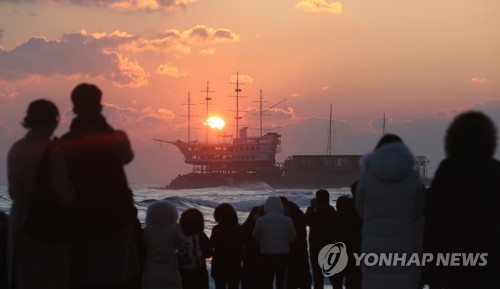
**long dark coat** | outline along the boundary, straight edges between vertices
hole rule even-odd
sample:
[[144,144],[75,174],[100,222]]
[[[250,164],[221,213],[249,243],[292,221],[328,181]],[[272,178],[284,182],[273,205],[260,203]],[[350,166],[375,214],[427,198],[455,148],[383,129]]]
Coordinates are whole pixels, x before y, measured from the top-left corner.
[[457,266],[439,267],[432,269],[437,274],[431,274],[431,281],[443,284],[453,288],[500,288],[500,280],[497,275],[500,270],[499,263],[500,233],[500,161],[488,158],[482,158],[466,157],[464,158],[450,158],[443,161],[436,172],[430,189],[427,196],[425,238],[426,251],[437,253],[453,252],[458,253],[488,253],[488,265],[483,267],[478,266],[470,267]]

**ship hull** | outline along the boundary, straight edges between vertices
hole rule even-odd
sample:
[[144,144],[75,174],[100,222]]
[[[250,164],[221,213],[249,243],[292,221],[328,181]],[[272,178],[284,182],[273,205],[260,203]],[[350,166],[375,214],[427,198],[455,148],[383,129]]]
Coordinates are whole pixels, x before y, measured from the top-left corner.
[[[327,188],[335,188],[348,187],[361,176],[362,170],[360,163],[361,155],[294,155],[288,157],[283,164],[276,166],[263,168],[258,170],[245,170],[241,168],[246,165],[240,164],[240,169],[231,171],[227,170],[205,172],[201,171],[197,172],[193,172],[185,175],[180,175],[170,182],[167,188],[172,189],[183,189],[204,188],[225,186],[240,187],[255,184],[265,184],[273,188],[279,189],[294,188],[306,188],[310,189]],[[421,178],[423,184],[427,185],[429,180],[426,176],[426,168],[428,160],[422,156],[416,156],[414,170]]]
[[191,173],[184,175],[180,175],[171,181],[167,188],[170,189],[188,189],[205,188],[226,186],[233,187],[241,187],[257,185],[266,185],[272,188],[279,189],[310,188],[308,189],[331,188],[336,188],[349,187],[353,182],[359,178],[359,173],[346,172],[330,176],[324,176],[320,175],[314,176],[285,176],[272,172],[266,173],[254,173],[250,174],[242,173],[235,173],[231,174],[221,173]]

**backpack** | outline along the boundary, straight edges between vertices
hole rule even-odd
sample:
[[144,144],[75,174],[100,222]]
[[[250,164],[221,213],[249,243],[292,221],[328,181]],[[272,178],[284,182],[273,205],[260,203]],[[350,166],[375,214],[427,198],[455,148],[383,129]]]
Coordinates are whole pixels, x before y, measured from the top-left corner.
[[192,270],[200,268],[204,259],[200,244],[200,238],[199,234],[194,234],[186,237],[187,240],[183,246],[179,249],[177,254],[179,267],[186,270]]

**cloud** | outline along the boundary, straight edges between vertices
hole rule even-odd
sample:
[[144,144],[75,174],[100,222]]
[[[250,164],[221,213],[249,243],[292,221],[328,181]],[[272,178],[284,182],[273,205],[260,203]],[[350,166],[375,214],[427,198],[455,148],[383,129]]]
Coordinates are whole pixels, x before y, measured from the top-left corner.
[[197,25],[192,28],[180,33],[179,34],[179,38],[185,43],[197,46],[218,44],[219,43],[231,43],[240,41],[240,35],[237,34],[228,29],[222,28],[215,28],[209,27],[202,25]]
[[141,66],[134,59],[133,61],[129,59],[122,54],[115,52],[106,52],[105,53],[113,54],[117,57],[118,63],[119,73],[113,72],[111,73],[109,78],[114,85],[118,87],[126,87],[135,88],[147,85],[149,76]]
[[[378,116],[371,119],[368,125],[368,131],[374,133],[382,133],[384,125],[384,117],[382,116]],[[393,119],[388,116],[385,116],[385,122],[386,128],[398,122],[397,120]]]
[[216,53],[216,49],[214,48],[209,48],[201,50],[199,52],[200,55],[214,55]]
[[134,1],[126,0],[118,0],[100,1],[86,0],[85,2],[110,2],[111,4],[104,3],[106,6],[120,10],[124,11],[143,10],[149,10],[153,11],[157,10],[170,11],[182,8],[186,8],[190,4],[198,2],[198,0],[138,0]]
[[[386,132],[399,135],[415,155],[426,156],[430,161],[427,172],[427,176],[432,177],[439,164],[444,157],[444,138],[447,128],[458,114],[470,110],[482,111],[491,117],[499,129],[500,127],[500,99],[491,99],[485,101],[472,104],[468,106],[440,109],[418,118],[406,120],[396,119],[386,116]],[[328,133],[328,120],[316,117],[297,118],[293,121],[287,123],[277,132],[282,135],[281,154],[277,156],[279,161],[293,154],[322,154],[326,152]],[[375,145],[382,135],[382,116],[377,116],[364,126],[356,127],[347,121],[335,119],[333,120],[334,128],[332,137],[333,143],[333,153],[338,154],[364,154],[372,151]],[[496,154],[497,159],[500,155],[500,149]]]
[[[105,102],[103,104],[103,112],[107,119],[113,124],[118,124],[122,127],[134,131],[144,131],[149,129],[161,127],[176,118],[176,114],[165,108],[154,108],[150,106],[142,107],[122,107],[113,103]],[[72,112],[68,110],[64,115],[70,120],[73,116]]]
[[471,77],[471,82],[475,84],[483,84],[488,82],[489,80],[487,78],[481,77],[473,77],[472,79]]
[[148,39],[149,38],[139,38],[127,43],[124,43],[121,47],[122,49],[134,52],[145,52],[147,51],[160,53],[163,52],[171,52],[177,55],[186,55],[191,53],[191,48],[187,45],[186,40],[182,38],[181,33],[177,30],[169,30],[161,34],[156,37]]
[[[282,136],[282,153],[278,158],[285,158],[291,155],[304,154],[326,154],[329,137],[329,119],[322,118],[314,116],[314,117],[303,118],[297,119],[293,122],[285,125],[278,131]],[[368,147],[367,143],[371,145],[371,140],[360,142],[360,134],[358,130],[354,128],[346,121],[337,119],[333,119],[332,124],[333,130],[331,138],[332,142],[333,153],[338,154],[361,154],[367,151]],[[374,137],[368,134],[363,134],[363,138],[369,139]]]
[[176,78],[186,77],[188,72],[179,70],[178,68],[168,63],[167,64],[163,64],[158,66],[156,72],[160,75],[167,76],[171,77]]
[[[0,96],[12,98],[16,96],[15,89],[11,85],[31,79],[60,76],[67,77],[98,77],[108,80],[118,87],[126,87],[135,88],[148,85],[150,75],[137,60],[131,58],[126,53],[148,52],[165,53],[178,56],[191,54],[192,48],[197,47],[211,46],[222,43],[238,42],[240,38],[237,34],[222,28],[217,29],[200,25],[197,25],[190,29],[180,32],[176,30],[169,30],[153,38],[142,38],[123,31],[89,33],[84,30],[74,33],[63,34],[60,39],[48,39],[44,37],[32,37],[9,51],[0,46],[0,80],[11,84],[2,83],[0,87]],[[155,72],[164,75],[175,77],[186,77],[186,72],[170,66],[159,66]],[[212,54],[216,51],[213,47],[208,50],[201,50],[206,54]]]
[[[286,107],[282,108],[278,108],[264,109],[263,114],[263,130],[271,130],[275,129],[298,122],[300,119],[296,115],[294,109],[291,107]],[[260,127],[260,112],[258,108],[253,107],[244,112],[243,118],[245,119],[245,124],[253,128],[257,128]]]
[[15,99],[19,94],[16,89],[16,86],[11,83],[0,79],[0,98],[11,99]]
[[253,84],[254,82],[254,78],[251,76],[249,75],[240,74],[236,75],[231,75],[230,79],[230,83],[236,83],[238,77],[238,82],[241,84]]
[[490,99],[488,100],[482,101],[470,106],[469,109],[472,110],[477,110],[482,111],[487,114],[491,117],[496,119],[499,130],[500,128],[500,99]]
[[452,108],[450,109],[439,109],[435,111],[431,114],[433,118],[437,119],[448,118],[452,118],[459,114],[460,113],[466,109]]
[[[65,2],[77,5],[84,6],[106,7],[112,9],[125,12],[138,10],[145,11],[171,11],[179,9],[184,9],[189,5],[198,2],[198,0],[41,0],[46,2],[61,3]],[[5,0],[3,1],[16,3],[25,2],[36,2],[37,0]]]
[[104,77],[120,87],[139,87],[147,84],[147,74],[137,61],[129,59],[117,50],[120,45],[135,39],[132,35],[118,31],[111,33],[90,34],[83,30],[77,33],[64,34],[61,39],[50,40],[44,37],[33,37],[9,51],[0,49],[0,80],[11,81],[26,79],[33,76],[65,76],[82,75],[94,77]]
[[[500,112],[500,99],[488,99],[483,101],[472,104],[468,106],[443,109],[439,109],[435,111],[431,114],[433,118],[438,119],[442,118],[446,118],[451,119],[455,117],[459,114],[463,112],[471,110],[482,111],[487,114],[493,117]],[[500,117],[499,120],[500,123]]]
[[237,34],[227,29],[221,28],[213,28],[201,25],[197,25],[190,29],[181,32],[174,29],[169,30],[153,38],[141,38],[126,44],[122,45],[122,48],[128,50],[135,52],[153,51],[154,52],[172,52],[178,55],[187,55],[191,53],[193,47],[211,46],[216,44],[225,43],[232,43],[240,41],[240,36]]
[[208,43],[211,44],[230,42],[235,42],[240,40],[240,36],[234,33],[227,29],[221,28],[216,29],[202,25],[198,25],[182,33],[182,38],[193,44],[199,45]]
[[295,9],[299,10],[303,10],[306,13],[319,13],[321,12],[335,14],[339,14],[343,12],[343,8],[341,3],[339,2],[332,2],[330,3],[325,0],[302,0],[295,5]]

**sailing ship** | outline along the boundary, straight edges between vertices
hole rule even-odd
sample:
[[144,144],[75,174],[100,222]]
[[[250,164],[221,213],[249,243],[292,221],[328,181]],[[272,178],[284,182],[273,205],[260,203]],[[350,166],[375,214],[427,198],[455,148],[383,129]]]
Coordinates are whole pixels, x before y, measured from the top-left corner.
[[[328,146],[326,155],[296,155],[288,156],[283,163],[276,162],[276,154],[280,152],[281,135],[275,132],[262,133],[262,117],[263,113],[262,102],[262,90],[260,97],[260,136],[253,137],[248,135],[248,127],[239,128],[239,122],[242,118],[239,113],[239,99],[241,90],[239,86],[239,74],[236,73],[236,113],[235,117],[236,127],[236,137],[224,134],[219,136],[217,143],[208,143],[208,135],[206,142],[190,141],[190,98],[188,94],[188,141],[171,141],[155,139],[155,141],[172,144],[178,148],[183,155],[185,163],[193,165],[192,173],[177,176],[167,187],[171,189],[182,189],[225,186],[237,186],[255,182],[265,183],[274,188],[318,188],[349,187],[361,174],[360,159],[363,155],[331,155],[332,109],[330,105],[330,122]],[[428,161],[425,157],[416,157],[418,167],[415,168],[425,175]],[[209,90],[207,81],[206,97],[208,117],[208,103],[211,99],[208,95]]]
[[[190,113],[188,110],[188,142],[178,140],[174,142],[165,140],[155,139],[157,141],[172,144],[176,146],[184,156],[185,163],[193,165],[193,171],[204,174],[239,174],[256,173],[262,171],[274,169],[276,162],[275,157],[281,143],[281,135],[274,132],[269,132],[263,135],[261,130],[261,135],[257,137],[252,137],[248,136],[248,127],[239,128],[239,120],[241,120],[239,105],[240,89],[239,75],[237,72],[236,77],[236,113],[235,117],[236,123],[236,137],[234,138],[230,135],[219,135],[217,143],[208,143],[208,136],[206,142],[204,143],[197,140],[191,141],[189,132],[190,128]],[[262,117],[262,92],[261,94],[261,119]],[[206,96],[208,111],[208,101],[212,99]],[[190,105],[190,99],[188,96],[188,109]],[[207,81],[207,94],[209,91]]]
[[281,136],[277,133],[269,133],[260,137],[247,137],[247,127],[239,129],[239,137],[227,143],[222,143],[208,144],[197,141],[185,142],[178,140],[174,142],[159,140],[156,141],[169,143],[175,145],[180,151],[184,155],[185,163],[190,164],[195,166],[195,171],[202,173],[223,173],[227,174],[234,173],[255,173],[260,171],[273,169],[276,163],[275,156],[278,151],[278,146],[281,142]]

